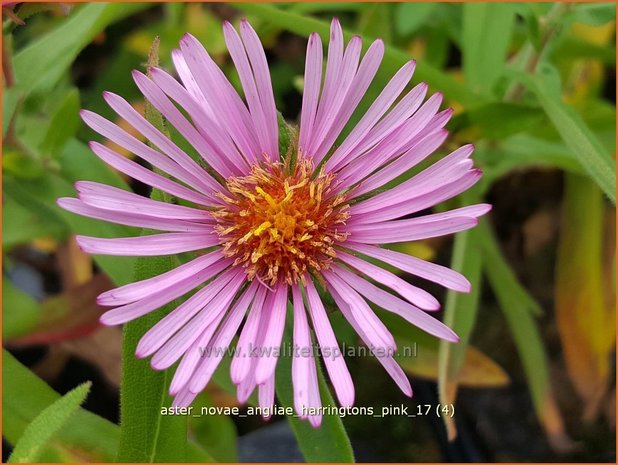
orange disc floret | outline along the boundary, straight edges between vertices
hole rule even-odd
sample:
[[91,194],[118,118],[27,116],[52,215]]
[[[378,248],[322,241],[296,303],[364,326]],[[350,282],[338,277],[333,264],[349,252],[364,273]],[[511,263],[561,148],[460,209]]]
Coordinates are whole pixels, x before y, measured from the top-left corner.
[[322,170],[312,176],[314,169],[311,159],[302,159],[292,169],[278,162],[266,162],[253,166],[250,175],[229,178],[226,182],[228,192],[218,194],[227,204],[211,213],[217,221],[216,230],[220,237],[224,252],[227,256],[235,258],[235,265],[243,265],[250,281],[255,277],[271,285],[281,281],[291,284],[302,280],[305,272],[317,271],[327,268],[336,254],[334,244],[345,241],[347,234],[339,231],[349,216],[349,208],[344,195],[336,195],[334,174],[327,174]]

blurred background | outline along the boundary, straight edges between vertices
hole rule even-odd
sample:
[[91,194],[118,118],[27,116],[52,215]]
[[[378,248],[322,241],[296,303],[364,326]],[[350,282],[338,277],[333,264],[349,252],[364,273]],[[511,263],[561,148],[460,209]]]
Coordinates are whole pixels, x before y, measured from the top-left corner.
[[[615,3],[313,3],[237,4],[230,3],[30,4],[4,2],[3,6],[2,229],[3,270],[3,456],[5,460],[33,420],[60,396],[87,380],[92,382],[88,396],[71,421],[63,423],[40,445],[39,461],[114,461],[118,448],[122,329],[100,327],[95,295],[114,286],[113,266],[132,274],[130,258],[94,259],[78,250],[73,234],[120,235],[115,227],[64,212],[54,204],[57,197],[74,195],[72,183],[85,178],[148,193],[143,186],[106,167],[89,151],[85,143],[98,137],[82,124],[77,113],[83,107],[113,119],[100,94],[104,89],[122,95],[142,112],[145,104],[130,76],[131,69],[143,69],[154,37],[160,37],[160,66],[172,71],[170,53],[186,31],[200,39],[236,87],[240,84],[225,47],[220,22],[248,17],[267,49],[277,107],[289,123],[296,122],[301,105],[306,36],[315,30],[327,37],[330,19],[337,15],[346,31],[364,36],[366,46],[374,37],[384,38],[387,52],[381,70],[356,114],[356,121],[396,70],[412,57],[418,63],[412,85],[425,80],[455,111],[447,144],[434,159],[467,142],[476,144],[475,161],[486,173],[481,184],[449,206],[484,199],[495,207],[478,228],[458,236],[398,245],[399,250],[458,269],[472,281],[474,293],[459,296],[418,280],[445,304],[438,315],[463,337],[459,345],[443,344],[380,313],[399,341],[417,346],[416,356],[399,359],[413,383],[414,398],[405,398],[378,364],[369,357],[349,358],[359,406],[405,405],[412,411],[423,405],[456,405],[453,419],[434,415],[373,417],[347,416],[342,421],[358,461],[560,461],[615,462],[615,207],[615,17]],[[260,417],[210,416],[189,419],[189,441],[218,461],[308,461],[314,458],[283,416],[264,422]],[[211,384],[196,405],[236,406],[225,382]],[[330,314],[341,341],[359,343],[335,311]]]

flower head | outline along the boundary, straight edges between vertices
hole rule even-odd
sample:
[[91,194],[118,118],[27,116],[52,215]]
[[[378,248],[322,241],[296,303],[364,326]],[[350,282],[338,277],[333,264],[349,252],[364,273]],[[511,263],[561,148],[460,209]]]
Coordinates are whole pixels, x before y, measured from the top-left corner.
[[[386,264],[457,291],[469,291],[469,281],[453,270],[378,246],[433,237],[470,229],[490,207],[484,203],[440,213],[409,217],[468,190],[481,177],[470,159],[473,148],[465,145],[392,189],[383,188],[429,156],[444,142],[451,110],[438,111],[443,97],[437,93],[425,100],[427,86],[421,83],[404,94],[414,72],[415,62],[407,62],[393,77],[339,146],[336,142],[376,74],[383,55],[383,42],[374,41],[361,59],[361,39],[355,36],[345,45],[339,21],[333,19],[324,76],[321,39],[316,33],[309,36],[299,134],[293,153],[279,154],[277,116],[266,57],[257,35],[246,20],[241,22],[240,34],[228,23],[224,24],[225,39],[242,85],[244,100],[194,36],[186,35],[172,56],[180,82],[160,68],[152,68],[148,76],[134,71],[133,78],[145,97],[199,154],[197,162],[116,94],[104,93],[104,98],[114,111],[150,142],[149,146],[99,115],[83,110],[82,117],[92,129],[158,169],[152,171],[98,143],[91,143],[92,151],[108,164],[134,178],[183,201],[174,204],[153,200],[120,189],[91,182],[77,182],[78,199],[58,199],[63,208],[91,218],[162,231],[148,236],[107,239],[78,236],[77,241],[85,251],[95,254],[147,256],[197,251],[197,257],[164,274],[107,291],[98,297],[100,305],[113,307],[100,318],[104,324],[122,324],[146,314],[199,287],[196,292],[149,330],[138,343],[137,356],[149,357],[154,369],[165,369],[179,361],[170,389],[177,405],[188,405],[209,381],[235,335],[241,328],[230,370],[242,403],[258,387],[260,406],[269,408],[274,402],[275,370],[290,301],[294,344],[299,350],[291,365],[296,412],[316,426],[322,421],[319,411],[307,410],[321,406],[311,328],[321,349],[332,353],[323,360],[340,404],[348,407],[354,403],[354,386],[330,324],[318,287],[329,293],[349,323],[369,347],[387,350],[378,359],[405,394],[413,394],[407,378],[392,356],[396,340],[368,304],[374,303],[437,337],[456,342],[453,331],[425,312],[439,309],[439,302],[429,293],[374,263]],[[253,348],[261,349],[257,357],[249,356]]]

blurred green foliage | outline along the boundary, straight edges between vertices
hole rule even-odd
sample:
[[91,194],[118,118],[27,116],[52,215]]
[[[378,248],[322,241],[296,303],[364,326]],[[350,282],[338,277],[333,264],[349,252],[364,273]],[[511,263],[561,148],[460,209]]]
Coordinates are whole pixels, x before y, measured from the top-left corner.
[[[360,33],[365,47],[378,36],[388,44],[381,69],[345,131],[351,128],[395,72],[410,58],[418,60],[414,82],[427,81],[431,92],[442,92],[455,114],[448,127],[451,133],[447,149],[469,141],[476,144],[475,161],[486,173],[479,186],[449,206],[480,199],[509,174],[535,168],[553,169],[584,177],[603,191],[607,204],[615,202],[615,88],[608,76],[615,72],[614,40],[596,40],[603,30],[615,35],[615,4],[606,3],[266,3],[202,4],[96,3],[77,5],[65,16],[52,4],[43,4],[35,11],[28,5],[13,7],[14,14],[25,20],[26,26],[17,26],[7,15],[3,19],[3,242],[4,272],[10,272],[12,250],[47,238],[62,244],[76,233],[107,237],[137,235],[136,229],[95,221],[64,212],[55,204],[55,198],[73,195],[72,182],[87,179],[130,189],[127,180],[101,163],[85,146],[95,135],[81,124],[78,113],[81,106],[112,118],[100,95],[104,89],[119,93],[138,106],[144,104],[130,77],[130,69],[142,68],[155,35],[160,38],[160,66],[171,70],[170,53],[186,31],[200,39],[238,89],[241,85],[227,55],[220,24],[222,18],[249,17],[268,50],[277,107],[291,124],[298,115],[304,59],[302,38],[315,31],[327,42],[331,16],[339,16],[348,37]],[[131,361],[136,335],[154,322],[145,320],[125,335],[123,423],[119,427],[78,407],[86,394],[84,386],[62,398],[7,352],[3,352],[3,427],[5,438],[21,453],[21,443],[36,448],[36,457],[50,461],[74,460],[113,461],[119,455],[120,460],[181,461],[236,460],[236,431],[230,421],[217,418],[189,419],[190,443],[184,422],[162,425],[158,407],[170,403],[164,391],[168,374],[153,373],[144,361]],[[536,319],[545,311],[521,282],[503,253],[490,221],[483,221],[478,229],[455,238],[451,266],[469,276],[475,291],[470,295],[447,294],[444,319],[463,335],[460,345],[440,344],[385,314],[380,314],[399,340],[418,341],[439,361],[436,373],[442,403],[454,403],[470,342],[474,342],[481,291],[486,283],[500,305],[523,366],[536,413],[554,447],[566,448],[569,442],[553,392],[546,348]],[[327,418],[320,430],[313,430],[304,422],[290,419],[306,461],[346,461],[354,459],[345,430],[339,418]],[[9,341],[35,328],[45,304],[34,300],[3,275],[3,336]],[[129,282],[136,274],[152,276],[171,265],[128,258],[94,257],[96,265],[117,285]],[[290,361],[282,358],[277,374],[277,393],[282,404],[291,405]],[[224,362],[213,379],[227,391],[231,391]],[[342,339],[349,337],[349,330],[332,314],[333,323]],[[188,153],[194,153],[172,128],[171,137]],[[323,400],[333,403],[324,380],[320,375]],[[419,373],[411,360],[402,362],[409,373]],[[40,426],[54,424],[44,435],[35,433]],[[79,420],[62,426],[72,411]],[[403,244],[403,250],[418,252],[417,245]],[[584,87],[586,98],[574,98]],[[588,234],[603,235],[599,227]],[[448,422],[449,433],[455,434],[454,425]],[[583,75],[573,79],[574,68]],[[413,170],[392,184],[413,175]],[[197,402],[211,402],[204,395]],[[151,405],[150,415],[142,414]]]

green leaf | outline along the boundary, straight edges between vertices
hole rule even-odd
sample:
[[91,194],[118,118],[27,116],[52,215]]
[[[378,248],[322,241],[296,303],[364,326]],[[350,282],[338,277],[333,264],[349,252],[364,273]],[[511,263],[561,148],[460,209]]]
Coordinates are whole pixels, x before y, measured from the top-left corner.
[[[189,418],[190,431],[196,442],[205,448],[211,454],[216,462],[238,462],[237,433],[235,424],[232,418],[226,415],[196,415]],[[206,393],[202,393],[196,399],[192,405],[195,411],[201,411],[201,407],[209,407],[214,405]]]
[[41,315],[39,303],[29,295],[12,284],[10,280],[6,279],[3,274],[2,283],[2,306],[3,310],[2,315],[2,336],[5,341],[8,339],[26,334],[35,327]]
[[[42,411],[59,400],[60,396],[43,381],[19,362],[7,351],[3,349],[2,370],[3,375],[2,420],[3,436],[12,444],[16,444],[19,438],[25,433],[26,429]],[[52,440],[54,444],[63,449],[74,453],[84,461],[97,462],[109,462],[113,460],[117,447],[119,430],[116,425],[86,410],[79,408],[70,422],[60,429]]]
[[563,357],[571,383],[583,401],[583,418],[589,421],[599,414],[608,389],[611,370],[610,360],[616,344],[616,313],[614,303],[615,289],[612,284],[611,268],[606,265],[615,262],[613,234],[607,234],[609,210],[606,206],[600,189],[588,177],[565,174],[560,235],[557,254],[554,288],[556,322],[561,341]]
[[386,44],[390,44],[392,37],[391,30],[392,4],[385,2],[376,2],[372,3],[368,3],[366,8],[358,14],[358,33],[364,36],[379,38],[383,39]]
[[466,82],[474,91],[486,93],[490,93],[496,81],[503,72],[515,17],[514,11],[511,4],[482,2],[483,3],[464,3],[463,8],[463,17],[462,52],[464,77]]
[[[265,3],[233,3],[232,5],[236,8],[296,34],[307,37],[313,32],[319,33],[323,41],[328,41],[330,28],[330,23],[314,18],[305,16],[289,11],[284,11]],[[448,98],[459,102],[465,105],[473,105],[482,103],[488,99],[472,91],[449,75],[425,62],[418,62],[415,71],[415,78],[428,83],[440,91]],[[389,45],[386,49],[380,72],[376,79],[383,87],[397,70],[412,58],[408,52]],[[371,40],[370,38],[363,38],[364,47],[368,46]],[[344,32],[345,37],[349,40],[353,34],[349,32]]]
[[60,78],[69,68],[81,50],[87,46],[95,37],[109,25],[130,15],[150,7],[148,3],[93,3],[84,5],[78,9],[65,21],[61,22],[59,26],[30,44],[15,54],[13,63],[16,81],[26,95],[32,91],[45,92],[53,88]]
[[[162,371],[155,371],[146,360],[136,359],[135,352],[139,341],[150,328],[176,307],[178,301],[173,301],[163,307],[126,324],[123,329],[122,373],[121,392],[121,432],[118,458],[118,462],[182,462],[187,460],[187,417],[180,415],[162,415],[163,410],[171,406],[173,400],[168,391],[172,376],[172,368]],[[134,281],[140,281],[165,273],[179,265],[176,256],[160,256],[158,257],[139,257],[136,262]],[[166,135],[164,118],[152,105],[148,104],[145,110],[145,118]],[[155,37],[148,56],[147,69],[158,64],[159,37]],[[157,200],[168,200],[168,195],[153,188],[150,198]],[[212,461],[210,457],[205,457],[203,461]]]
[[610,157],[601,143],[577,113],[570,107],[562,102],[560,95],[549,84],[547,79],[542,75],[529,75],[522,73],[514,73],[516,77],[534,93],[561,137],[577,158],[587,173],[601,188],[611,201],[615,204],[616,178],[615,172],[616,168],[615,160]]
[[[76,195],[74,189],[70,182],[58,175],[50,172],[45,176],[35,180],[20,180],[8,175],[3,176],[3,189],[21,205],[43,217],[52,216],[59,219],[75,233],[84,234],[100,237],[120,237],[132,235],[134,229],[123,226],[87,218],[65,211],[56,204],[56,198]],[[123,257],[120,261],[117,257],[98,255],[93,259],[118,286],[130,282],[132,275],[132,266],[135,261],[134,257]],[[73,168],[77,171],[82,167],[78,165]]]
[[53,114],[46,133],[45,138],[40,148],[41,152],[52,157],[57,157],[62,149],[67,143],[71,139],[75,136],[80,124],[79,114],[80,104],[80,95],[77,89],[73,88],[66,95],[59,106]]
[[[187,420],[185,416],[169,415],[161,415],[162,407],[170,407],[172,399],[167,392],[172,375],[171,369],[161,372],[151,368],[148,360],[136,359],[135,352],[138,342],[145,333],[167,313],[176,306],[173,302],[164,307],[125,325],[123,331],[121,400],[121,430],[119,450],[117,458],[118,462],[183,462],[186,458]],[[137,258],[134,281],[142,280],[161,274],[173,268],[173,256]]]
[[[28,426],[44,409],[59,399],[60,395],[18,361],[7,351],[3,349],[2,370],[3,375],[2,424],[3,435],[10,444],[15,444]],[[54,448],[69,454],[75,461],[79,460],[97,463],[114,461],[118,448],[120,428],[107,420],[83,409],[79,408],[70,422],[65,425],[52,440]],[[195,462],[203,462],[212,461],[202,448],[191,441],[188,446],[188,455]]]
[[[475,107],[456,116],[451,120],[450,124],[451,130],[458,131],[471,127],[478,127],[481,137],[492,139],[503,139],[508,136],[526,131],[526,130],[539,124],[545,117],[544,113],[540,108],[528,105],[504,102],[494,102]],[[507,118],[503,117],[508,114]]]
[[18,86],[14,86],[13,88],[7,89],[3,87],[2,110],[2,135],[5,136],[10,124],[13,119],[18,106],[23,97],[23,90]]
[[[289,415],[288,420],[297,440],[306,462],[331,462],[349,463],[354,462],[354,457],[350,442],[340,417],[335,415],[324,415],[320,428],[313,428],[307,421]],[[276,390],[277,396],[282,405],[286,407],[292,407],[294,403],[291,374],[292,370],[292,357],[282,354],[277,363],[276,376]],[[324,378],[319,362],[316,359],[316,365],[321,398],[323,406],[336,406]],[[292,344],[291,332],[288,328],[284,337],[285,343]]]
[[323,12],[335,12],[339,11],[346,12],[361,12],[367,9],[368,3],[344,2],[297,2],[290,4],[288,10],[304,14],[311,14]]
[[491,276],[490,280],[493,289],[496,293],[504,296],[508,295],[513,303],[517,303],[522,309],[526,309],[531,315],[538,316],[543,315],[544,312],[541,306],[522,285],[504,256],[501,251],[497,240],[487,221],[488,220],[481,220],[478,227],[479,233],[479,238],[478,243],[482,252],[484,265]]
[[485,274],[507,320],[522,360],[535,406],[536,411],[542,410],[542,405],[545,394],[549,387],[547,357],[534,317],[542,313],[542,309],[526,293],[522,293],[523,288],[505,272],[510,270],[499,249],[499,245],[486,221],[482,220],[478,227],[481,232],[481,238],[480,243],[483,250]]
[[[454,404],[457,394],[459,373],[462,367],[472,332],[476,322],[481,286],[481,276],[482,258],[479,247],[479,234],[477,228],[458,234],[455,239],[451,268],[463,274],[471,282],[471,292],[467,294],[453,291],[448,292],[443,322],[457,333],[460,338],[459,343],[454,344],[444,340],[440,341],[438,361],[438,389],[440,402],[444,404]],[[447,428],[448,435],[451,440],[456,436],[455,423],[449,416],[444,416],[443,419]]]
[[583,174],[583,168],[572,153],[560,142],[552,142],[530,136],[526,134],[519,134],[503,141],[496,147],[483,145],[478,147],[475,153],[478,161],[482,163],[484,175],[481,181],[484,192],[488,189],[494,181],[513,170],[519,170],[532,167],[552,167],[561,169],[571,173]]
[[40,455],[42,449],[52,438],[70,419],[84,401],[91,387],[91,382],[87,382],[75,388],[43,410],[26,428],[23,434],[17,442],[11,455],[8,459],[8,463],[29,463],[36,462]]
[[551,442],[558,447],[564,447],[569,441],[565,434],[562,419],[551,390],[549,375],[548,359],[545,347],[534,316],[540,311],[529,298],[509,285],[504,279],[505,275],[503,270],[492,259],[500,256],[497,243],[485,219],[480,221],[479,228],[483,235],[480,241],[484,256],[483,263],[484,273],[498,301],[500,307],[506,319],[522,363],[536,414],[543,424]]
[[607,2],[587,2],[585,3],[575,4],[572,12],[567,15],[569,19],[593,26],[599,26],[616,20],[616,7],[615,3]]
[[3,200],[2,217],[3,221],[2,240],[2,247],[6,252],[15,246],[28,243],[33,240],[41,237],[48,236],[58,239],[65,237],[68,228],[64,222],[56,215],[47,215],[46,212],[33,211],[20,204],[5,191],[3,193]]
[[421,28],[439,5],[433,2],[403,2],[395,4],[395,29],[398,35],[403,36],[407,36],[411,35]]
[[7,150],[2,158],[2,170],[17,177],[25,179],[36,179],[44,175],[44,169],[39,160],[35,159],[29,155],[22,152],[11,150]]

